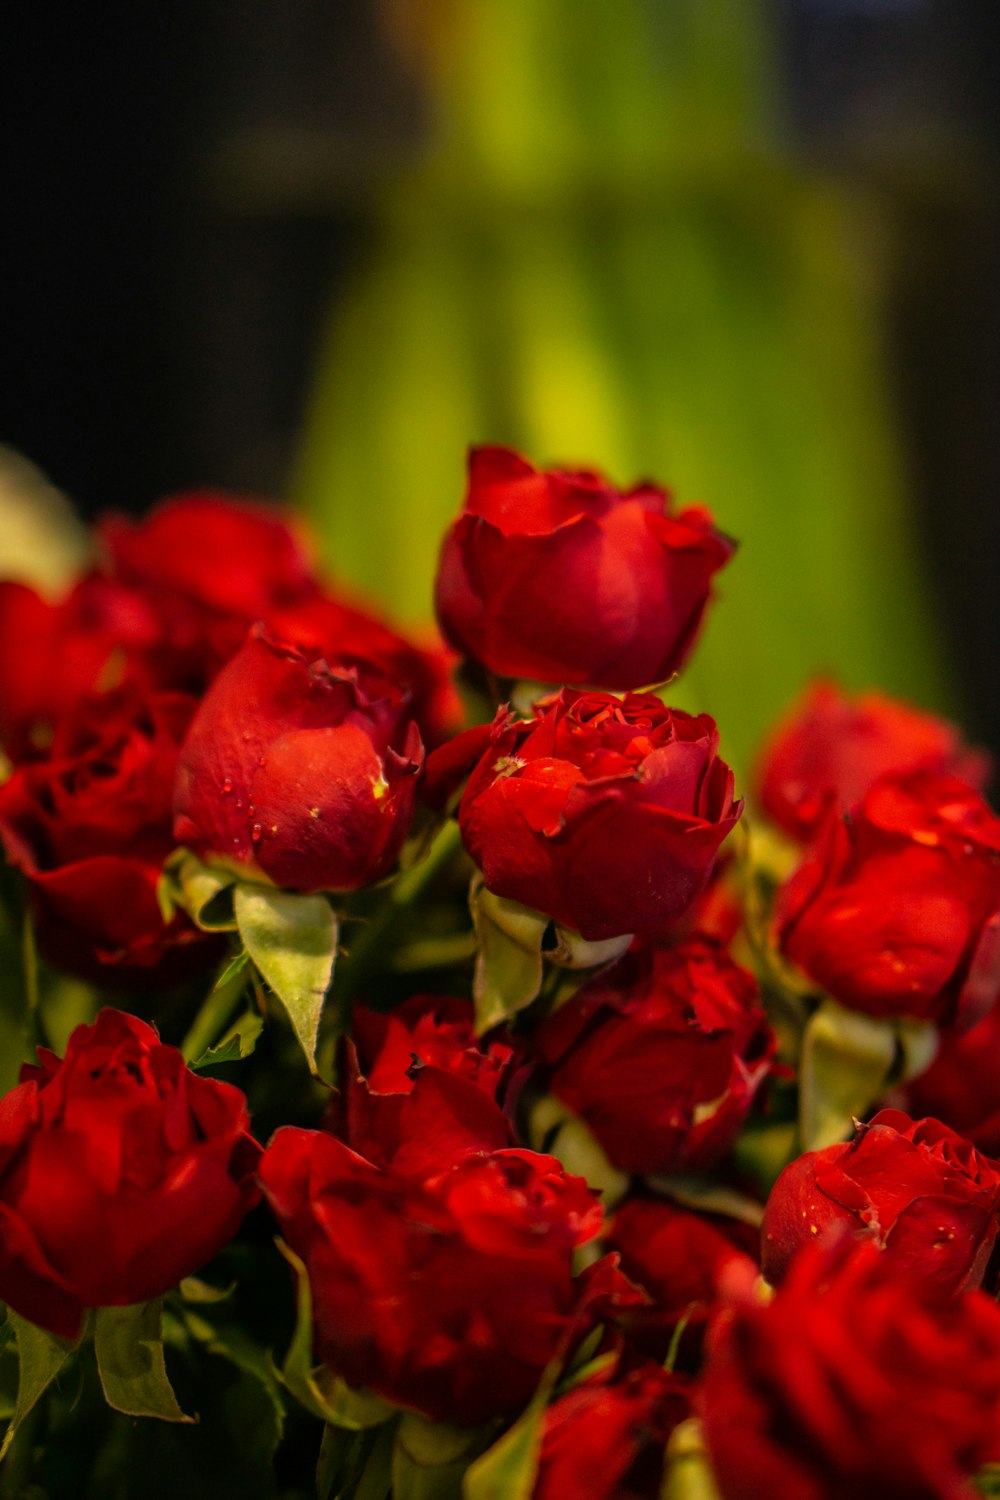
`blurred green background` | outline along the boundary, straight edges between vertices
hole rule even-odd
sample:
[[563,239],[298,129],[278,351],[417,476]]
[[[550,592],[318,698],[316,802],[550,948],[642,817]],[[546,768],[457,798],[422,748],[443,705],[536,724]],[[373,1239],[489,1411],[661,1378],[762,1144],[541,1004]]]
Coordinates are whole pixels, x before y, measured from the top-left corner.
[[[48,281],[6,435],[92,512],[109,503],[140,509],[158,493],[199,481],[291,495],[309,511],[333,573],[406,623],[426,623],[439,534],[461,505],[465,450],[470,442],[508,442],[538,462],[601,466],[621,485],[652,477],[684,502],[703,501],[740,544],[695,657],[671,695],[679,705],[713,711],[739,765],[784,703],[818,669],[964,715],[975,731],[999,739],[993,579],[1000,554],[992,410],[998,375],[985,333],[996,323],[995,99],[984,86],[985,5],[908,0],[506,0],[211,0],[151,19],[111,6],[82,45],[96,61],[103,29],[120,22],[117,67],[106,69],[108,128],[77,139],[74,184],[53,211],[82,230],[82,276],[71,289]],[[57,123],[68,124],[80,57],[55,90]],[[66,434],[38,422],[57,405],[65,381]],[[53,42],[37,38],[51,71]],[[46,227],[36,192],[33,225]]]

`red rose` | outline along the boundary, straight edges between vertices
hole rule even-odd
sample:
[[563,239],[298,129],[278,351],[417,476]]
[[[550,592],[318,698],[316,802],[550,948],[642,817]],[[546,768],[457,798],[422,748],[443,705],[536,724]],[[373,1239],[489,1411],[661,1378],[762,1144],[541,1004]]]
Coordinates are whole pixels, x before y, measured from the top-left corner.
[[1000,1155],[1000,1005],[994,1005],[983,1019],[966,1031],[947,1030],[941,1036],[938,1052],[929,1068],[907,1084],[902,1096],[906,1110],[913,1115],[933,1115],[974,1143],[982,1152],[995,1157]]
[[179,972],[212,959],[216,946],[180,915],[166,926],[155,893],[163,860],[173,847],[171,807],[179,747],[196,704],[181,694],[157,693],[146,698],[136,687],[130,687],[82,700],[59,720],[46,757],[21,764],[0,789],[0,836],[10,862],[27,876],[40,943],[57,966],[108,982],[152,981],[154,964],[159,982],[175,982]]
[[897,780],[885,778],[869,791],[859,808],[846,820],[831,814],[814,849],[777,897],[776,932],[781,948],[814,982],[846,1007],[882,1017],[904,1016],[970,1025],[994,1001],[1000,979],[1000,822],[978,794],[958,778],[918,774]]
[[250,1134],[245,1097],[235,1087],[191,1074],[177,1049],[161,1044],[151,1026],[118,1011],[103,1010],[93,1025],[75,1028],[63,1060],[40,1048],[40,1066],[23,1065],[20,1084],[0,1102],[0,1297],[24,1317],[60,1336],[76,1337],[86,1308],[127,1305],[152,1300],[198,1269],[229,1242],[259,1194],[253,1179],[260,1149]]
[[302,651],[278,642],[258,627],[213,683],[193,721],[180,756],[175,801],[175,839],[207,859],[233,865],[249,876],[299,891],[350,890],[378,879],[390,870],[409,828],[416,775],[422,766],[423,746],[400,690],[372,671],[311,660]]
[[[627,694],[623,701],[609,695],[565,690],[535,706],[535,718],[523,723],[501,708],[491,730],[489,747],[472,772],[457,815],[466,848],[482,871],[488,890],[534,908],[593,941],[633,933],[656,935],[689,907],[707,883],[718,848],[739,818],[743,803],[734,799],[732,771],[717,755],[718,735],[713,719],[666,708],[652,695]],[[438,754],[452,761],[456,752],[451,745]],[[480,749],[477,731],[470,731],[470,743]]]
[[758,800],[771,819],[792,838],[804,842],[812,838],[831,803],[843,812],[855,807],[880,776],[921,770],[958,775],[979,789],[990,774],[989,757],[964,745],[958,730],[947,722],[873,691],[851,700],[831,682],[818,680],[793,707],[771,735],[758,760],[755,779]]
[[502,677],[628,690],[666,679],[676,672],[690,653],[708,600],[712,575],[731,557],[735,545],[716,530],[709,512],[695,507],[671,516],[669,495],[648,484],[622,494],[595,472],[540,471],[508,449],[485,447],[471,451],[465,509],[444,540],[436,584],[435,606],[445,638],[458,650]]
[[636,1197],[620,1205],[605,1236],[605,1243],[620,1254],[622,1272],[649,1294],[652,1305],[633,1308],[624,1321],[629,1340],[650,1357],[662,1362],[668,1353],[675,1330],[682,1321],[686,1324],[679,1353],[696,1364],[708,1318],[715,1308],[720,1280],[732,1261],[756,1260],[760,1233],[748,1224],[716,1215],[704,1215],[663,1200]]
[[762,1230],[762,1270],[772,1284],[784,1278],[794,1255],[831,1224],[844,1225],[874,1241],[901,1270],[951,1290],[980,1286],[1000,1225],[1000,1173],[964,1139],[933,1118],[916,1121],[899,1111],[883,1110],[868,1124],[859,1125],[854,1140],[801,1156],[782,1171],[768,1199]]
[[738,1134],[758,1088],[769,1070],[776,1043],[760,1005],[755,980],[709,940],[695,938],[673,949],[650,947],[632,951],[614,967],[586,984],[539,1027],[533,1042],[547,1064],[550,1091],[584,1120],[614,1165],[627,1172],[662,1173],[704,1169],[718,1161]]
[[659,1494],[664,1448],[672,1430],[690,1413],[689,1381],[645,1361],[610,1381],[606,1376],[595,1377],[554,1401],[545,1412],[538,1472],[532,1492],[533,1500],[639,1500]]
[[148,690],[184,688],[188,682],[163,625],[148,600],[137,592],[97,573],[88,573],[58,602],[49,602],[24,584],[0,581],[0,743],[15,762],[47,753],[59,720],[91,693],[130,683]]
[[586,1284],[573,1276],[573,1250],[599,1232],[599,1202],[580,1179],[567,1176],[553,1158],[515,1149],[467,1159],[428,1187],[396,1172],[376,1168],[329,1134],[284,1127],[274,1136],[261,1164],[260,1179],[287,1241],[307,1265],[312,1291],[317,1355],[352,1385],[369,1387],[387,1399],[436,1419],[475,1425],[527,1402],[544,1370],[578,1326]]
[[832,1248],[819,1245],[799,1256],[772,1302],[764,1306],[747,1286],[714,1325],[700,1400],[710,1458],[723,1500],[760,1500],[771,1495],[794,1500],[962,1500],[972,1492],[965,1480],[997,1454],[1000,1413],[1000,1308],[980,1291],[951,1295],[937,1285],[901,1277],[895,1264],[868,1244],[855,1244],[849,1235]]

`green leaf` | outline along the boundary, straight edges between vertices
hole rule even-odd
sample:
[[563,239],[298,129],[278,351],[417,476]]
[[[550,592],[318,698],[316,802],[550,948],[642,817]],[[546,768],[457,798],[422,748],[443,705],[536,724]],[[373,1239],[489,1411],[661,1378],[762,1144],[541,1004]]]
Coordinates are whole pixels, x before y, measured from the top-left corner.
[[120,1412],[137,1417],[153,1417],[175,1423],[192,1423],[195,1419],[181,1412],[166,1372],[163,1353],[162,1322],[162,1298],[150,1302],[123,1307],[99,1308],[95,1315],[94,1346],[102,1388],[109,1405]]
[[19,1364],[18,1389],[14,1412],[0,1448],[0,1461],[5,1456],[18,1429],[78,1346],[80,1341],[60,1338],[38,1327],[8,1308],[7,1322],[16,1340]]
[[802,1151],[821,1149],[844,1139],[850,1134],[853,1117],[863,1115],[884,1090],[892,1071],[897,1049],[895,1023],[845,1009],[827,997],[807,1023],[800,1062],[800,1130]]
[[443,1422],[434,1423],[413,1412],[406,1412],[397,1427],[392,1462],[392,1500],[461,1500],[463,1478],[472,1459],[481,1454],[491,1435],[491,1429],[470,1429]]
[[222,1063],[240,1060],[252,1054],[263,1028],[264,1020],[256,1011],[247,1011],[235,1024],[228,1034],[214,1047],[209,1047],[188,1065],[196,1070]]
[[312,1354],[313,1325],[311,1292],[307,1268],[302,1261],[287,1244],[277,1239],[277,1248],[291,1266],[296,1276],[296,1327],[281,1373],[282,1382],[304,1407],[330,1425],[357,1432],[379,1425],[397,1414],[395,1409],[372,1392],[353,1389],[322,1365],[314,1366]]
[[169,922],[176,908],[186,911],[197,926],[207,931],[232,931],[236,925],[231,903],[231,892],[237,877],[233,872],[219,867],[207,865],[186,849],[179,849],[167,858],[157,887],[157,897],[164,920]]
[[529,1405],[515,1423],[479,1458],[467,1469],[462,1492],[463,1500],[530,1500],[535,1485],[541,1448],[544,1414],[559,1377],[562,1361],[556,1358],[546,1369]]
[[478,946],[473,983],[477,1032],[483,1033],[529,1005],[540,992],[543,972],[542,947],[549,918],[518,903],[492,894],[478,876],[473,879],[469,898]]
[[991,1463],[984,1466],[972,1479],[972,1484],[976,1494],[988,1497],[1000,1497],[1000,1464]]
[[322,894],[303,895],[251,884],[236,885],[234,906],[237,928],[253,963],[286,1010],[312,1072],[316,1075],[316,1049],[320,1020],[332,978],[337,949],[338,920],[328,898]]
[[392,1462],[394,1443],[394,1423],[388,1423],[380,1427],[360,1432],[351,1432],[328,1425],[324,1430],[317,1467],[316,1486],[318,1500],[387,1500],[392,1482]]
[[663,1481],[660,1492],[660,1500],[721,1500],[706,1452],[701,1424],[696,1418],[688,1418],[675,1428],[667,1444]]

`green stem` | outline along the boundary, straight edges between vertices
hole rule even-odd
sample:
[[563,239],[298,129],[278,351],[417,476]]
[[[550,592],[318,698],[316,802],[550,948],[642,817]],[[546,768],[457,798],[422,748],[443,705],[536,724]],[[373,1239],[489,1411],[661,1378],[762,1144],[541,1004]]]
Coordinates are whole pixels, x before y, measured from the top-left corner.
[[201,1006],[180,1046],[180,1050],[186,1062],[193,1062],[218,1041],[224,1031],[232,1021],[249,979],[249,964],[233,971],[232,960],[227,960],[215,985]]

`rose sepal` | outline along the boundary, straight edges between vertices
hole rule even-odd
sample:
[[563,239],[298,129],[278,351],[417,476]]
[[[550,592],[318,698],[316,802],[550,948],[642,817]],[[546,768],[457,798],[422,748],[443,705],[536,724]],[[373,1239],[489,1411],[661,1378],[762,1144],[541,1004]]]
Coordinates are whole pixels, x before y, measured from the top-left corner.
[[102,1389],[109,1406],[129,1416],[155,1418],[176,1423],[190,1424],[198,1420],[181,1410],[166,1372],[163,1349],[162,1318],[162,1297],[143,1304],[98,1308],[94,1315],[94,1348]]
[[681,1422],[674,1430],[667,1443],[663,1478],[658,1500],[722,1500],[708,1459],[701,1422],[694,1416]]
[[37,1403],[82,1342],[84,1330],[74,1339],[61,1337],[37,1326],[8,1307],[6,1311],[6,1325],[13,1333],[18,1355],[18,1387],[14,1409],[0,1447],[0,1463],[4,1459],[17,1432]]

